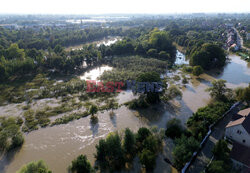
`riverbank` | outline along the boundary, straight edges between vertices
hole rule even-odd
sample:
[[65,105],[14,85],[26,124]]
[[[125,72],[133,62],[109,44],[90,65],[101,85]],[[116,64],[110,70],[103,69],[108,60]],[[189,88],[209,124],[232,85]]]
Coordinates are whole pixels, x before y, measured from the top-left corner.
[[[173,118],[179,118],[184,126],[188,119],[198,108],[206,106],[210,99],[209,93],[204,90],[211,85],[210,82],[215,79],[223,79],[228,80],[227,86],[233,88],[247,86],[250,81],[250,69],[245,61],[241,60],[240,57],[233,55],[229,55],[231,60],[219,74],[204,74],[197,78],[190,79],[182,88],[183,95],[181,99],[176,99],[166,104],[155,105],[146,110],[140,110],[136,111],[130,110],[127,107],[123,106],[114,111],[115,115],[113,119],[109,116],[109,111],[98,112],[99,123],[95,125],[90,124],[90,117],[87,117],[72,121],[67,124],[44,128],[31,132],[25,135],[25,142],[22,148],[15,155],[11,154],[2,159],[0,163],[0,172],[12,173],[19,169],[22,165],[31,161],[43,159],[48,165],[53,172],[67,173],[67,167],[73,159],[74,159],[80,154],[86,154],[93,165],[95,160],[93,153],[95,152],[95,146],[101,138],[106,137],[108,133],[118,130],[122,130],[127,127],[135,131],[144,126],[148,127],[156,125],[160,128],[165,128],[167,121]],[[120,93],[117,97],[119,104],[121,104],[134,98],[133,93],[128,91]],[[171,141],[167,141],[164,150],[164,157],[172,158],[173,143]],[[162,160],[162,156],[160,156],[155,170],[161,171],[163,169],[170,170],[170,166]],[[13,105],[5,110],[7,111],[13,109],[20,110],[20,106],[16,105]],[[175,81],[174,79],[171,81],[179,83],[182,86],[181,80]],[[182,76],[176,70],[176,75]],[[39,101],[37,106],[42,106]],[[4,107],[0,107],[0,111],[4,109]],[[16,115],[21,114],[16,111]]]

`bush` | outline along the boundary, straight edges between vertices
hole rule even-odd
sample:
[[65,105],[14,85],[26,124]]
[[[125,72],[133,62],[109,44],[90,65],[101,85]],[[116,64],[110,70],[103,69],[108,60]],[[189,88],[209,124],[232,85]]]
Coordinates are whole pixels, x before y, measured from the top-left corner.
[[24,142],[24,138],[21,132],[19,132],[13,137],[12,138],[12,143],[9,149],[12,149],[22,146],[22,145]]
[[205,136],[208,130],[210,125],[214,123],[229,109],[231,104],[229,103],[219,102],[215,102],[211,104],[208,104],[210,105],[198,109],[196,113],[195,113],[188,119],[187,124],[187,125],[194,137],[195,137],[200,140]]
[[183,127],[182,129],[181,121],[178,119],[174,118],[170,120],[167,123],[167,130],[165,132],[166,136],[172,138],[172,139],[179,138],[183,132]]
[[48,168],[46,164],[45,165],[44,161],[41,160],[37,162],[31,162],[26,165],[24,165],[21,169],[16,172],[18,173],[52,173]]
[[202,74],[203,72],[203,68],[200,66],[194,66],[193,69],[192,73],[194,74],[192,75],[198,76]]
[[183,135],[182,134],[181,138],[176,139],[175,141],[176,145],[173,151],[174,160],[174,164],[177,169],[179,170],[184,167],[185,164],[189,161],[193,154],[193,152],[197,150],[199,146],[199,142],[193,137],[187,137]]
[[12,118],[4,118],[0,119],[0,151],[2,152],[6,150],[11,150],[18,147],[22,146],[24,139],[22,134],[20,131],[20,127],[18,123],[17,125],[17,120],[18,119],[10,117]]
[[154,153],[147,149],[143,149],[142,151],[143,152],[139,154],[140,163],[145,166],[146,170],[153,170],[155,166],[156,162],[156,155]]

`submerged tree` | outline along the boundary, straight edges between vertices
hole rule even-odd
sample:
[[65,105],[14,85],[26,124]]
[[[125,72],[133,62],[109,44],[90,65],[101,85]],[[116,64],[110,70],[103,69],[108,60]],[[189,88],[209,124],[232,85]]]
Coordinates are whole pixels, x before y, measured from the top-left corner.
[[124,151],[122,148],[121,140],[119,135],[117,134],[119,133],[110,133],[105,140],[102,139],[100,140],[98,145],[96,145],[97,155],[96,153],[96,158],[99,163],[99,165],[101,168],[102,169],[107,169],[111,171],[118,170],[119,170],[124,167],[125,160],[124,159]]
[[123,146],[124,149],[126,154],[134,154],[136,148],[134,147],[136,147],[135,144],[136,144],[135,137],[134,133],[128,128],[126,128],[125,133],[124,139]]
[[98,118],[98,117],[94,115],[98,112],[98,107],[97,106],[93,104],[94,105],[91,105],[89,109],[89,113],[91,114],[91,120],[93,123],[97,122]]
[[250,104],[250,83],[249,86],[245,88],[237,88],[235,91],[236,95],[236,99],[239,101],[245,101],[249,106]]
[[195,66],[196,66],[200,65],[203,69],[210,70],[210,69],[223,67],[225,64],[226,59],[226,55],[223,49],[218,45],[209,43],[206,43],[196,48],[191,55],[190,60],[190,65]]
[[192,73],[194,74],[192,75],[198,76],[202,74],[203,72],[203,68],[202,67],[198,65],[199,66],[194,66],[193,69]]
[[226,97],[229,92],[231,92],[231,89],[227,88],[226,85],[226,81],[221,79],[217,80],[216,80],[212,82],[212,87],[208,88],[207,91],[210,92],[210,96],[215,99],[217,100],[221,100],[222,101],[227,99],[227,97]]
[[[153,72],[145,72],[147,73],[142,73],[137,79],[138,82],[161,82],[161,79],[159,73]],[[154,91],[150,91],[152,90],[147,91],[147,89],[145,85],[145,90],[144,94],[146,95],[146,101],[149,103],[156,103],[160,101],[160,92]]]
[[93,173],[94,171],[94,170],[91,165],[86,156],[87,155],[82,155],[78,156],[75,160],[72,161],[71,167],[70,165],[69,170],[73,173]]
[[41,160],[37,162],[31,162],[26,165],[25,165],[18,171],[16,172],[19,173],[52,173],[52,171],[50,171],[44,161]]
[[143,152],[139,154],[139,158],[142,165],[144,165],[147,171],[153,170],[155,166],[156,162],[156,154],[147,149],[143,149],[142,151]]
[[118,104],[114,98],[107,100],[107,103],[108,109],[111,109],[110,115],[113,116],[114,114],[113,109],[116,109],[118,106]]

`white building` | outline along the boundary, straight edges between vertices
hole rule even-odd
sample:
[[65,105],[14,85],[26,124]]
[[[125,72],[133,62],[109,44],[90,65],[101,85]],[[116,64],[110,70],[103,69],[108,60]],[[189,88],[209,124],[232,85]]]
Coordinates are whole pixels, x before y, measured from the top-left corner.
[[241,169],[241,172],[250,172],[250,108],[248,108],[238,112],[238,113],[233,115],[232,120],[233,121],[230,121],[226,127],[225,134],[226,138],[231,139],[229,140],[233,141],[233,147],[230,156],[234,164],[234,166]]
[[237,114],[236,114],[233,116],[232,121],[230,121],[226,127],[225,136],[230,139],[232,140],[248,147],[250,147],[250,112],[250,108],[239,111]]

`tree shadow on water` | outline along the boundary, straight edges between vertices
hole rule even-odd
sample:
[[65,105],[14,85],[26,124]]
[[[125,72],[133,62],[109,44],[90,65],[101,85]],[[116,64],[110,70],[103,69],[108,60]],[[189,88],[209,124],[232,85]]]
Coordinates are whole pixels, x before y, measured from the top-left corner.
[[9,152],[1,153],[0,154],[0,171],[1,173],[6,171],[7,166],[12,162],[15,156],[21,149],[21,147],[18,147],[18,148],[10,150]]
[[173,118],[177,118],[180,119],[183,124],[185,124],[188,118],[192,115],[193,111],[187,106],[183,100],[180,100],[176,101],[170,101],[167,103],[160,103],[156,105],[150,106],[149,108],[137,110],[140,116],[144,118],[145,118],[149,125],[155,125],[161,128],[165,128],[166,126],[167,121],[168,121]]
[[117,117],[115,113],[113,112],[114,113],[110,113],[110,119],[114,127],[117,127]]
[[91,122],[90,120],[90,129],[92,132],[94,138],[98,133],[99,125],[99,123],[97,122]]

